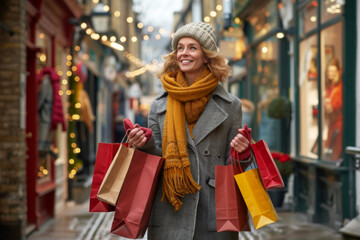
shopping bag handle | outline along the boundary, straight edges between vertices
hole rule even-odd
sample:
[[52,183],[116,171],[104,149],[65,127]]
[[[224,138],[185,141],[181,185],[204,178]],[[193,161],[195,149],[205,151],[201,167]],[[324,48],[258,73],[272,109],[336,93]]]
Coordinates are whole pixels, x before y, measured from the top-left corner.
[[129,133],[131,130],[132,129],[128,129],[126,132],[126,135],[125,133],[120,143],[123,144],[124,142],[125,137],[126,139],[125,143],[128,143],[128,138],[127,137]]

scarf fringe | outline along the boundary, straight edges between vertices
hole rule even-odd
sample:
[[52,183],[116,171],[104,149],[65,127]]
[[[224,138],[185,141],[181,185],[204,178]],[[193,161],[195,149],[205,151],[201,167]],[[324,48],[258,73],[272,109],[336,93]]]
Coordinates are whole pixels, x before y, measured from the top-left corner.
[[192,194],[201,189],[201,186],[194,181],[191,172],[190,166],[189,165],[185,167],[180,166],[176,167],[169,167],[164,169],[163,182],[162,191],[163,189],[163,195],[162,199],[165,197],[173,206],[175,211],[179,210],[182,204],[180,197],[184,197],[185,194]]

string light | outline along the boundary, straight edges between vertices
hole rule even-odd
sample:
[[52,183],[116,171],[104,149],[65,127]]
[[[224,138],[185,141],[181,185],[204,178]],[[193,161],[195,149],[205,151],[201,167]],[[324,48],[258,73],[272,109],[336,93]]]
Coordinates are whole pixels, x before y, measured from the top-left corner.
[[121,12],[117,10],[114,12],[114,16],[116,17],[120,17],[121,16]]

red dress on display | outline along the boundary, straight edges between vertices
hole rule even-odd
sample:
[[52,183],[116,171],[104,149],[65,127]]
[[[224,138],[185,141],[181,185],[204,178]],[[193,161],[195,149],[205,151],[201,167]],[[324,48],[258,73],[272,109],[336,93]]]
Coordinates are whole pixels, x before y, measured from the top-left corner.
[[329,93],[330,104],[332,108],[332,112],[328,114],[328,118],[329,122],[328,127],[328,136],[325,143],[325,148],[330,150],[330,154],[326,155],[326,159],[331,160],[339,160],[342,150],[342,124],[343,120],[342,111],[342,106],[343,102],[342,97],[342,81],[339,84],[333,87]]

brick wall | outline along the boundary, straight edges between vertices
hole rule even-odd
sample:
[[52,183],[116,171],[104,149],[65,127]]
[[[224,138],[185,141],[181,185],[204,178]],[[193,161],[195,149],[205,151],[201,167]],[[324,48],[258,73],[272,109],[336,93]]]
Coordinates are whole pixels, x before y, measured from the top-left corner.
[[24,0],[0,0],[0,22],[15,34],[11,35],[0,26],[0,239],[25,239],[26,211],[26,158],[25,153],[26,149],[25,140],[25,81],[26,56],[25,29],[26,17]]

